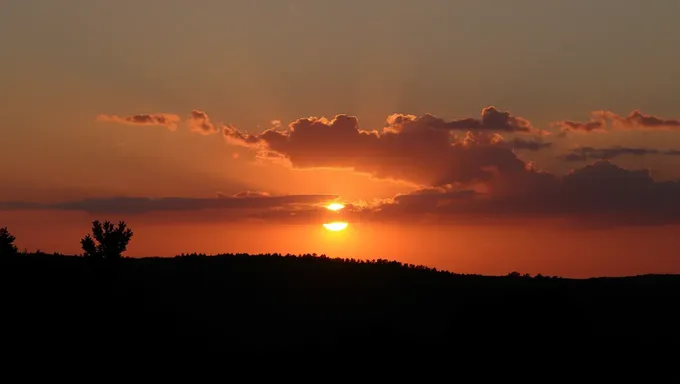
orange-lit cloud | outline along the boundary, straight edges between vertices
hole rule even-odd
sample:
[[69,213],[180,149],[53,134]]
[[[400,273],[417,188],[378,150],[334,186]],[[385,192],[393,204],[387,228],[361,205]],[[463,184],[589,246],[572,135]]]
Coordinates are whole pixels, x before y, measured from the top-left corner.
[[189,118],[187,121],[187,125],[191,131],[206,135],[208,135],[219,132],[218,130],[210,120],[206,113],[202,111],[198,110],[192,110]]
[[535,131],[530,122],[522,117],[512,116],[509,112],[501,111],[491,105],[482,110],[480,118],[465,118],[447,121],[429,114],[419,117],[413,115],[395,114],[388,117],[386,126],[392,129],[402,130],[407,129],[413,130],[419,127],[425,127],[446,130],[475,131],[504,132],[528,132]]
[[181,118],[178,115],[165,113],[156,113],[152,114],[140,114],[121,117],[122,116],[101,114],[97,117],[97,121],[123,124],[128,125],[157,126],[163,126],[171,130],[176,130]]
[[[508,171],[523,171],[526,165],[517,158],[512,149],[516,147],[534,149],[546,148],[550,144],[520,140],[505,142],[501,135],[480,130],[470,131],[459,137],[455,136],[447,122],[431,117],[419,119],[402,115],[393,115],[388,118],[386,126],[380,131],[369,131],[360,129],[357,117],[345,115],[339,115],[332,119],[314,117],[299,119],[291,123],[288,130],[270,129],[258,135],[248,135],[233,127],[225,127],[223,132],[230,142],[255,149],[272,158],[282,157],[289,161],[294,168],[332,167],[349,168],[381,178],[397,179],[425,185],[441,185],[487,179],[493,172],[488,168],[495,168]],[[515,127],[522,132],[526,125],[515,123],[503,123],[508,117],[493,124],[498,127]],[[492,126],[479,123],[470,123],[473,127]]]
[[623,117],[613,112],[600,110],[601,111],[593,111],[589,120],[584,122],[564,120],[552,124],[565,132],[582,132],[586,133],[593,132],[603,132],[609,129],[615,129],[630,130],[634,129],[661,130],[680,130],[680,120],[676,119],[667,119],[645,114],[638,110],[634,110],[628,116]]
[[[272,196],[268,193],[263,191],[242,191],[231,196],[234,197],[248,198],[259,197],[268,197]],[[218,192],[218,197],[230,197],[226,195]]]
[[[500,134],[471,129],[463,136],[456,136],[444,121],[430,117],[420,120],[402,115],[391,115],[382,131],[361,130],[355,116],[339,115],[333,119],[309,118],[295,120],[286,131],[271,129],[259,135],[246,135],[233,128],[225,132],[230,138],[259,151],[264,150],[287,159],[292,166],[301,168],[326,167],[349,168],[375,176],[405,180],[424,185],[425,189],[368,207],[360,208],[349,206],[346,214],[356,214],[355,220],[402,220],[406,217],[443,221],[464,221],[475,217],[596,217],[614,222],[664,223],[670,221],[680,221],[680,182],[655,182],[648,170],[627,170],[605,161],[600,161],[575,170],[566,175],[557,175],[537,170],[534,165],[519,158],[514,151],[519,145],[534,150],[550,148],[550,144],[535,139],[530,145],[520,137],[507,142]],[[612,151],[600,151],[599,156],[605,158],[639,153],[633,149],[620,148]],[[650,151],[645,152],[672,155],[675,151]],[[599,157],[595,150],[588,157]]]

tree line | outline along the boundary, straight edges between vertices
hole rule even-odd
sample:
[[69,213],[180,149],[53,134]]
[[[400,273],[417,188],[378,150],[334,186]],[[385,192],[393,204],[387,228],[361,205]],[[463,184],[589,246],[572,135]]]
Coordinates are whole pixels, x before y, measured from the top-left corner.
[[[120,221],[115,225],[109,221],[93,220],[91,229],[91,233],[86,234],[80,241],[83,252],[82,257],[92,260],[114,261],[122,258],[134,234],[124,221]],[[380,259],[375,260],[340,258],[335,261],[353,264],[377,264],[387,266],[424,270],[430,272],[444,272],[430,267],[390,260]],[[20,254],[15,243],[16,237],[11,234],[7,227],[1,227],[0,232],[0,258]],[[296,255],[275,253],[260,256],[316,258],[327,259],[325,254],[320,255],[314,254]],[[532,278],[531,274],[524,274],[514,271],[507,274],[508,277],[519,278]],[[188,254],[183,254],[177,257],[200,257],[209,255],[196,253]],[[559,278],[556,276],[544,276],[539,273],[533,278]],[[45,254],[38,250],[36,254]]]
[[[96,260],[118,260],[127,249],[129,243],[134,233],[123,220],[116,225],[109,221],[102,222],[98,220],[93,220],[92,225],[91,233],[86,234],[80,241],[83,252],[83,257]],[[0,256],[5,257],[19,254],[16,244],[15,246],[16,237],[11,234],[7,227],[2,227],[0,230]]]

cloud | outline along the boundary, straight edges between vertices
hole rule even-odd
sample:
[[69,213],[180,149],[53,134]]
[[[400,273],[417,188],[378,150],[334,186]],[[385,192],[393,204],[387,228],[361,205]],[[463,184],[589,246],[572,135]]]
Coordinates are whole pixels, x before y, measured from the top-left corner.
[[[159,126],[164,126],[172,131],[176,131],[181,120],[180,116],[175,114],[161,113],[155,113],[151,114],[141,114],[126,116],[99,114],[96,121],[132,125]],[[190,131],[206,135],[209,135],[220,131],[211,121],[206,113],[200,110],[195,109],[190,112],[189,117],[185,123]]]
[[214,126],[205,112],[195,109],[191,111],[190,116],[186,123],[190,130],[201,134],[208,135],[218,132],[218,128]]
[[605,131],[606,123],[604,120],[590,120],[585,122],[567,121],[560,121],[555,123],[556,126],[562,129],[563,132],[573,131],[578,132],[601,132]]
[[[498,178],[495,183],[517,183],[516,187],[497,187],[485,191],[458,185],[422,188],[412,192],[363,204],[345,202],[345,208],[341,212],[343,219],[352,223],[400,223],[473,224],[487,219],[486,223],[499,223],[507,219],[567,219],[576,225],[589,226],[594,224],[611,226],[632,225],[656,225],[680,223],[680,181],[659,182],[653,179],[648,170],[626,170],[603,159],[562,176],[527,171],[522,178],[510,179]],[[41,210],[78,211],[101,217],[115,216],[124,219],[140,217],[151,222],[218,222],[255,221],[284,224],[321,224],[330,218],[331,213],[325,208],[326,204],[339,198],[335,195],[302,195],[270,196],[265,193],[248,191],[232,195],[220,194],[213,198],[170,197],[166,198],[122,197],[87,199],[55,203],[0,202],[0,210]]]
[[[377,177],[393,178],[412,182],[424,186],[420,190],[366,207],[349,207],[346,213],[356,215],[353,220],[402,220],[406,217],[423,220],[464,222],[475,218],[544,217],[594,218],[616,222],[664,223],[670,221],[680,221],[680,190],[678,182],[656,182],[647,170],[626,170],[606,161],[599,161],[564,175],[556,175],[536,169],[534,165],[519,158],[514,151],[518,146],[536,150],[549,147],[550,143],[520,139],[506,141],[500,134],[483,131],[469,131],[459,136],[442,126],[438,120],[433,124],[412,124],[401,116],[391,116],[382,131],[361,130],[355,116],[339,115],[331,120],[315,117],[295,120],[286,131],[271,129],[259,135],[245,135],[232,128],[225,132],[230,138],[273,157],[282,156],[295,167],[342,167],[369,173]],[[609,158],[627,154],[652,154],[654,150],[618,147],[604,150],[586,149],[577,155]]]
[[519,138],[514,138],[510,143],[511,147],[518,150],[541,151],[539,150],[547,149],[552,147],[552,142],[544,142],[541,140],[527,140]]
[[513,116],[508,112],[500,111],[492,106],[482,109],[480,118],[465,118],[448,121],[441,119],[430,114],[426,114],[421,117],[417,117],[413,115],[395,114],[388,117],[386,127],[399,130],[415,130],[425,128],[423,127],[445,130],[503,132],[530,132],[535,130],[529,121],[521,117]]
[[674,119],[669,119],[661,118],[650,115],[644,114],[638,110],[634,110],[627,117],[623,118],[610,112],[609,113],[608,117],[614,121],[614,123],[626,128],[633,129],[631,128],[653,129],[676,130],[680,129],[680,120]]
[[[425,114],[420,117],[408,114],[393,114],[387,117],[383,132],[387,130],[395,132],[425,130],[433,130],[517,134],[533,133],[541,136],[550,135],[550,132],[533,127],[530,121],[520,116],[514,116],[506,111],[501,111],[492,105],[482,109],[480,117],[467,117],[448,121],[430,114]],[[563,132],[605,132],[611,129],[629,130],[634,129],[663,130],[680,130],[680,120],[663,118],[647,114],[635,109],[628,116],[624,117],[608,110],[597,110],[591,112],[589,120],[585,121],[561,120],[551,123],[551,126],[559,129]],[[180,119],[178,115],[165,113],[155,113],[153,114],[141,114],[122,117],[115,115],[102,114],[97,117],[97,121],[136,125],[156,125],[165,126],[172,130],[176,129]],[[207,135],[221,131],[219,127],[213,123],[204,111],[193,109],[186,121],[188,128],[192,131]],[[252,144],[256,136],[248,135],[232,126],[222,124],[222,130],[226,137],[236,142]],[[284,127],[280,120],[271,120],[272,130],[277,131]],[[532,150],[537,147],[523,147],[518,148]],[[310,116],[307,120],[318,119]]]
[[[257,197],[269,197],[270,195],[269,193],[261,191],[242,191],[231,196],[234,197],[239,197],[243,198],[250,197],[248,198]],[[218,193],[218,197],[230,197],[222,193]]]
[[422,190],[396,197],[365,208],[353,209],[353,221],[416,221],[466,224],[485,218],[496,221],[506,218],[510,219],[527,218],[568,219],[577,225],[585,226],[594,223],[611,226],[620,225],[654,225],[680,223],[680,182],[659,182],[654,180],[647,170],[626,170],[606,161],[599,161],[559,177],[545,179],[543,184],[536,184],[523,190],[522,194],[506,194],[482,193],[475,191],[448,187]]
[[333,195],[294,195],[272,196],[265,193],[256,193],[248,192],[229,196],[219,193],[215,198],[168,197],[160,198],[136,197],[115,197],[86,199],[52,203],[0,202],[0,210],[46,210],[79,211],[91,214],[112,214],[135,215],[163,212],[172,212],[179,213],[196,211],[213,212],[220,211],[226,214],[220,217],[232,219],[266,217],[267,212],[280,211],[291,212],[302,209],[319,207],[323,204],[339,198]]
[[610,129],[631,130],[635,129],[648,130],[680,130],[680,120],[674,119],[667,119],[645,114],[638,110],[633,110],[628,116],[624,117],[610,111],[600,110],[591,112],[591,116],[589,120],[584,122],[565,120],[554,122],[553,126],[560,128],[563,132],[581,132],[585,133],[596,132],[604,132]]
[[[518,158],[514,151],[517,146],[537,150],[550,147],[550,143],[519,138],[507,142],[500,134],[482,131],[469,131],[459,136],[438,124],[405,124],[403,118],[388,118],[386,126],[382,131],[361,130],[355,116],[339,115],[331,120],[315,117],[295,120],[286,131],[271,129],[259,135],[245,135],[232,127],[225,132],[231,139],[272,156],[282,156],[295,167],[345,167],[377,176],[394,178],[417,183],[425,187],[415,192],[365,206],[348,205],[345,213],[349,219],[359,221],[417,220],[464,223],[481,217],[496,218],[571,218],[575,220],[599,220],[614,224],[680,222],[680,184],[676,182],[660,182],[654,180],[648,170],[626,170],[606,161],[598,161],[564,175],[557,175],[538,170],[531,163]],[[614,157],[626,154],[657,153],[653,150],[618,147],[611,149],[583,151],[587,157]],[[676,151],[656,152],[670,155]]]
[[680,156],[680,150],[673,150],[661,151],[656,149],[644,148],[636,148],[615,146],[606,148],[582,147],[575,148],[566,154],[557,157],[563,160],[571,162],[595,160],[610,160],[620,156],[634,156],[655,155]]
[[153,114],[140,114],[121,117],[116,115],[111,115],[101,114],[97,117],[97,121],[123,124],[128,125],[153,126],[163,126],[172,131],[176,130],[181,118],[178,115],[165,113],[155,113]]
[[[505,142],[501,135],[487,130],[491,127],[513,129],[528,132],[530,126],[504,114],[500,118],[497,112],[486,112],[490,117],[485,120],[466,119],[447,122],[431,117],[417,118],[407,115],[391,115],[381,131],[360,129],[358,119],[348,115],[337,115],[332,120],[322,117],[301,118],[291,123],[287,130],[269,129],[260,134],[250,135],[230,126],[223,127],[223,133],[229,142],[254,149],[263,157],[273,159],[285,159],[295,168],[312,168],[327,167],[348,168],[380,178],[403,180],[422,185],[433,186],[486,180],[496,172],[509,173],[525,171],[525,163],[514,154],[512,147],[533,148],[538,149],[549,144],[530,144],[526,141]],[[466,126],[474,128],[459,137],[453,131]]]

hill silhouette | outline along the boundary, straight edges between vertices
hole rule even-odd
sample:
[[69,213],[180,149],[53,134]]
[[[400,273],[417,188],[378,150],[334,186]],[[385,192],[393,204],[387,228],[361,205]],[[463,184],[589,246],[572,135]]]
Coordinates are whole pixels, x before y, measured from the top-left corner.
[[167,258],[116,258],[111,260],[40,253],[23,253],[1,258],[2,301],[7,342],[78,342],[112,340],[136,342],[165,339],[178,343],[186,342],[216,345],[285,346],[304,345],[447,345],[451,346],[537,342],[562,348],[571,345],[677,345],[680,340],[675,306],[680,295],[680,276],[651,275],[620,278],[572,279],[512,274],[501,276],[460,275],[425,267],[384,260],[369,261],[337,259],[314,255],[261,255],[229,254],[212,256],[193,254]]

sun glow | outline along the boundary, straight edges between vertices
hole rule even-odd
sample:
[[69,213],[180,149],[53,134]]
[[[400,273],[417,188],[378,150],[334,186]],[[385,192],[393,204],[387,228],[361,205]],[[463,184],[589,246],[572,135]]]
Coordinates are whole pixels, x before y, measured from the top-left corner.
[[344,205],[339,203],[330,203],[326,208],[333,211],[337,211],[343,209],[344,207]]
[[322,225],[328,230],[333,231],[340,231],[344,230],[348,227],[348,223],[346,222],[332,222],[330,223],[326,223]]

